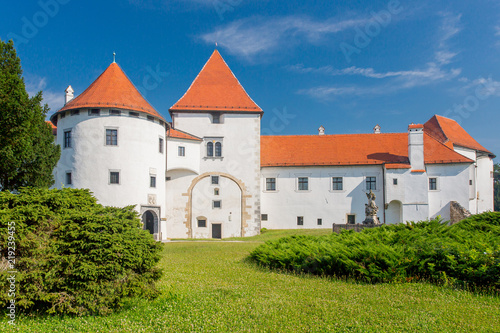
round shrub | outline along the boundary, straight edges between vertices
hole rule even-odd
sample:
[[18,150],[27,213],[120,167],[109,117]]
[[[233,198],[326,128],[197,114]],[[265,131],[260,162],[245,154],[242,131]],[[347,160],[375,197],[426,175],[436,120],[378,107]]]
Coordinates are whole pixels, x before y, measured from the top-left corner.
[[[23,188],[16,194],[8,192],[0,192],[0,233],[2,264],[0,271],[0,305],[4,310],[12,297],[7,296],[10,283],[7,279],[13,267],[17,271],[15,278],[15,307],[25,312],[40,312],[52,314],[72,314],[76,315],[107,314],[120,307],[128,297],[138,296],[152,298],[156,297],[158,293],[153,283],[161,277],[161,271],[155,267],[160,258],[161,244],[154,241],[149,232],[142,230],[138,215],[131,206],[123,208],[107,207],[100,205],[88,190],[67,188],[59,190]],[[9,245],[15,244],[15,261],[9,268]]]

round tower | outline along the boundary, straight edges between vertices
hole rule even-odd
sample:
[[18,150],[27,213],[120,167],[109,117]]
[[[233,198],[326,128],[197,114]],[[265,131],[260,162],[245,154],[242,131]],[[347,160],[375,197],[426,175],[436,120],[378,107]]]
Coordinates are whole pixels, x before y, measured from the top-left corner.
[[88,188],[92,191],[100,203],[107,206],[122,207],[135,204],[135,208],[141,215],[144,225],[157,240],[167,239],[165,226],[160,222],[165,213],[165,170],[166,166],[165,147],[165,120],[141,95],[117,63],[113,62],[83,93],[73,99],[71,85],[66,91],[66,104],[50,118],[57,129],[57,142],[61,147],[61,157],[55,171],[56,187]]

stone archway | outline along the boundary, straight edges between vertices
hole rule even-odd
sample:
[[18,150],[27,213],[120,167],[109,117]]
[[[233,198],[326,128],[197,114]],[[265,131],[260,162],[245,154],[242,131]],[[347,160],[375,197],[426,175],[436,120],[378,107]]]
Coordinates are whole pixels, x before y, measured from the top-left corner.
[[141,207],[141,212],[142,214],[141,219],[143,226],[143,230],[148,230],[155,240],[159,240],[160,239],[159,234],[160,234],[159,227],[159,208],[153,207]]
[[386,221],[383,221],[387,224],[392,224],[401,223],[402,221],[402,205],[401,201],[396,200],[392,200],[388,205],[385,214]]
[[240,180],[231,175],[225,173],[217,172],[207,172],[200,175],[193,180],[190,185],[187,192],[182,194],[184,196],[188,196],[188,201],[186,207],[186,219],[184,223],[187,229],[187,238],[193,238],[193,209],[192,205],[193,199],[193,190],[196,185],[203,179],[212,176],[218,176],[229,179],[235,183],[239,188],[241,192],[240,215],[240,223],[241,237],[244,237],[245,233],[245,229],[248,225],[247,221],[251,216],[246,209],[250,208],[246,206],[246,201],[249,196],[245,190],[245,184]]

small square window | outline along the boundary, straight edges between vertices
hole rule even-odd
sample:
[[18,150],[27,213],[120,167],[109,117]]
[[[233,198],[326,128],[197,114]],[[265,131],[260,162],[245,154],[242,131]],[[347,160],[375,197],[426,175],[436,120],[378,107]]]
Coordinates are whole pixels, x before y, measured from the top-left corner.
[[116,171],[110,171],[110,184],[120,184],[120,173]]
[[72,174],[71,172],[67,172],[66,175],[66,183],[67,185],[71,185],[72,183]]
[[261,214],[261,221],[268,221],[268,214]]
[[376,177],[366,177],[366,190],[376,190]]
[[71,116],[78,115],[80,114],[80,110],[72,110],[71,112]]
[[437,190],[437,178],[429,178],[429,190]]
[[322,225],[322,218],[318,218],[317,221],[317,225]]
[[121,111],[119,110],[112,110],[114,109],[110,110],[110,115],[120,116],[121,115]]
[[301,191],[307,191],[308,189],[308,177],[299,177],[298,180],[298,190]]
[[348,214],[347,217],[347,224],[353,224],[357,223],[355,221],[355,215],[353,214]]
[[99,116],[100,114],[100,109],[90,109],[89,112],[89,116]]
[[178,156],[185,156],[185,147],[181,146],[179,146],[178,149]]
[[159,153],[163,153],[163,148],[164,142],[163,138],[159,138]]
[[221,208],[221,200],[214,200],[213,203],[213,208]]
[[266,178],[266,191],[275,191],[276,189],[276,178]]
[[393,185],[398,185],[398,180],[399,179],[395,178],[393,180]]
[[219,190],[220,189],[216,188],[214,190],[214,195],[218,196],[219,194]]
[[67,130],[65,131],[64,132],[64,148],[71,148],[72,144],[71,135],[71,130]]
[[219,183],[219,176],[211,176],[211,184],[214,185],[218,185]]
[[207,226],[206,221],[205,219],[198,219],[198,227],[201,228],[205,228]]
[[337,191],[342,191],[343,189],[343,178],[341,177],[332,177],[332,190]]
[[220,114],[212,114],[212,123],[217,124],[221,123],[220,122]]
[[152,175],[151,177],[150,175],[150,187],[152,188],[156,188],[156,176]]
[[153,116],[149,116],[148,114],[147,119],[148,120],[154,122],[155,118]]
[[297,225],[303,225],[304,221],[304,220],[303,216],[297,216]]
[[134,117],[139,117],[139,113],[138,112],[134,112],[130,111],[129,114],[129,116]]
[[473,185],[473,181],[471,180],[469,180],[469,185]]
[[117,145],[117,129],[106,129],[106,145],[118,146]]

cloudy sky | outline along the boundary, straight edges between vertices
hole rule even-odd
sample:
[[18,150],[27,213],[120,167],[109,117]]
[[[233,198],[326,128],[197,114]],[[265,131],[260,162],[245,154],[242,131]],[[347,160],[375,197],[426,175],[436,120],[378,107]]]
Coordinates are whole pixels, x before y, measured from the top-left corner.
[[319,126],[324,125],[327,134],[371,132],[376,123],[382,127],[382,132],[405,132],[409,123],[423,123],[436,114],[456,119],[477,141],[500,156],[500,2],[492,0],[461,1],[347,0],[340,1],[196,0],[86,0],[42,0],[38,1],[11,1],[4,4],[0,16],[0,36],[2,40],[13,39],[22,63],[26,85],[30,94],[42,89],[45,100],[54,112],[63,105],[64,89],[70,84],[78,95],[113,61],[113,51],[118,63],[150,103],[169,121],[168,110],[185,92],[216,46],[248,93],[265,112],[262,122],[263,134],[316,134]]

